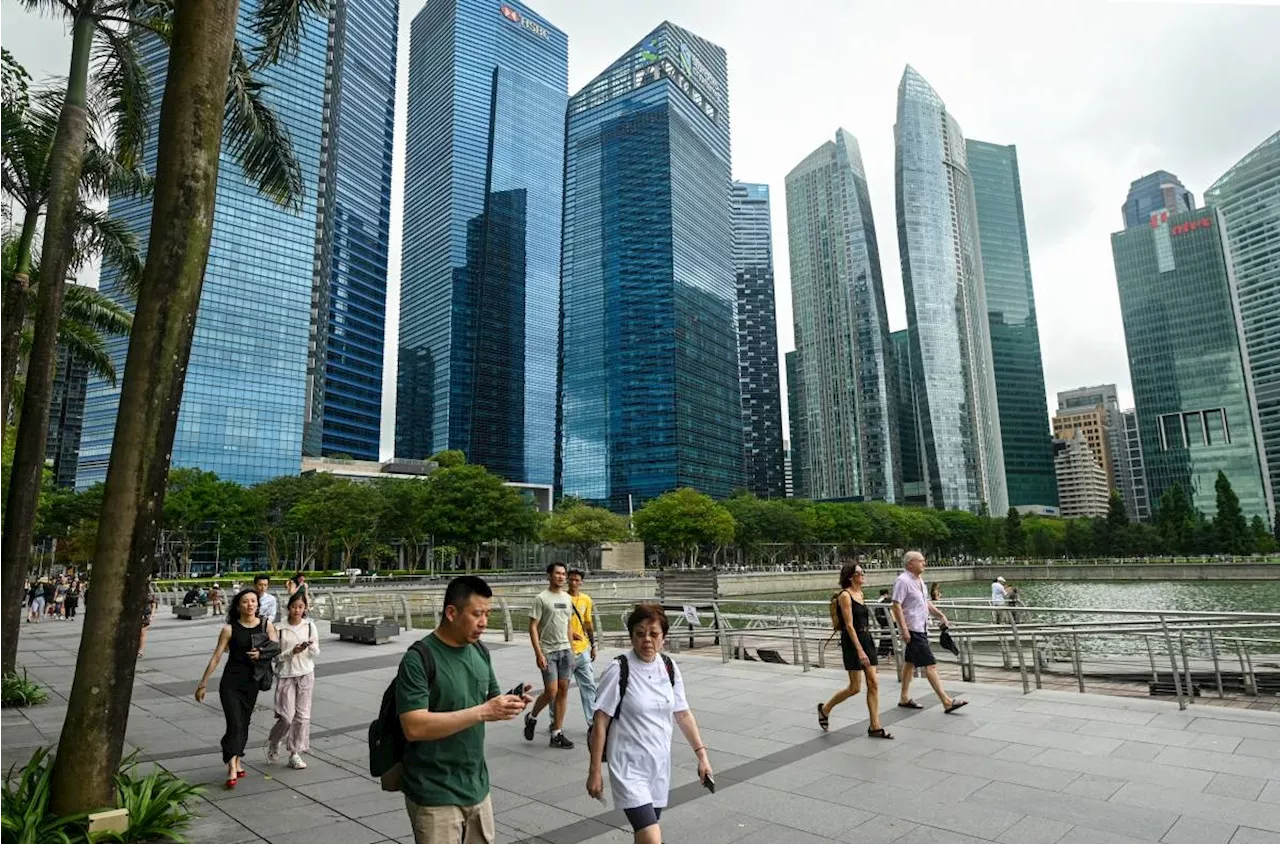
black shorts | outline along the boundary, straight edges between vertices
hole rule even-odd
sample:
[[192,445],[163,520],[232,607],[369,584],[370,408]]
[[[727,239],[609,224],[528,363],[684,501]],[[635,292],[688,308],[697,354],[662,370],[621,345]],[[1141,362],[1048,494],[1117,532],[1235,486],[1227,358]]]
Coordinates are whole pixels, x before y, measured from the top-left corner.
[[[841,646],[843,663],[845,671],[862,671],[864,667],[859,658],[856,648],[846,632],[841,631]],[[858,637],[864,651],[868,657],[870,665],[874,666],[878,665],[877,646],[869,632],[859,632]]]
[[904,661],[916,667],[925,667],[937,664],[931,650],[927,634],[915,631],[910,631],[910,639],[905,648]]
[[657,824],[663,808],[655,808],[652,803],[639,807],[624,809],[624,813],[635,831]]

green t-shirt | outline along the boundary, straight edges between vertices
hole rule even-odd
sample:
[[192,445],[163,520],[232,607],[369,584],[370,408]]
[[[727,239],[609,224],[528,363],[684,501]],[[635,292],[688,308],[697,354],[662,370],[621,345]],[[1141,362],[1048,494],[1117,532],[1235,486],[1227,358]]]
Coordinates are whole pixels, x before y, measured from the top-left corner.
[[569,623],[573,615],[573,606],[567,589],[556,592],[545,590],[534,598],[530,612],[530,618],[537,621],[541,650],[544,655],[570,649]]
[[[482,802],[491,791],[484,753],[485,726],[480,723],[440,740],[408,743],[405,751],[403,791],[418,806],[471,806]],[[409,650],[400,663],[397,679],[397,710],[398,714],[423,709],[438,712],[459,711],[482,703],[501,693],[487,655],[476,646],[450,647],[429,633],[422,641],[431,650],[435,664],[435,684],[429,689],[422,659]]]

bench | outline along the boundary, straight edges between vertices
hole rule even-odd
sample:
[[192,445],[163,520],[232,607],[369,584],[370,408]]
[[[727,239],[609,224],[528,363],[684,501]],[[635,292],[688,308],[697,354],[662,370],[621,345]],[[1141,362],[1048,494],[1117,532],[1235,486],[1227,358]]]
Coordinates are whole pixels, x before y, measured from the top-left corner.
[[[1162,681],[1154,683],[1148,682],[1149,690],[1149,696],[1175,696],[1177,693],[1177,688],[1172,681]],[[1199,684],[1193,684],[1188,693],[1190,697],[1201,697],[1201,689]],[[1184,693],[1186,690],[1185,680],[1183,685]]]
[[331,633],[337,634],[342,641],[349,641],[367,644],[384,644],[401,632],[400,624],[393,620],[389,621],[382,617],[357,617],[353,616],[331,622]]
[[204,617],[208,614],[208,607],[201,605],[184,606],[180,605],[175,605],[172,610],[174,615],[183,620],[192,620]]

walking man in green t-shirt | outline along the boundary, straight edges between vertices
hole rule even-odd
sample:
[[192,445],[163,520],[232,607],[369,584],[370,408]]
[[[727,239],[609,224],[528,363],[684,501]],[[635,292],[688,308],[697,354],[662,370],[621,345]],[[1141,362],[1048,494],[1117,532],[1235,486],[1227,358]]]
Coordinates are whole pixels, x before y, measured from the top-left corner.
[[524,722],[524,738],[532,741],[536,728],[537,715],[543,708],[553,704],[551,747],[571,750],[575,744],[561,733],[567,708],[568,690],[574,667],[574,660],[570,646],[569,623],[574,611],[569,594],[565,590],[567,571],[563,563],[553,563],[547,566],[548,588],[535,597],[530,612],[529,633],[537,665],[542,674],[544,688]]
[[485,581],[472,575],[452,579],[445,593],[444,610],[439,626],[422,640],[434,657],[434,683],[428,683],[424,660],[412,650],[401,660],[396,686],[397,709],[407,744],[403,760],[403,792],[416,844],[492,844],[496,836],[484,750],[485,722],[514,719],[532,699],[526,695],[501,694],[486,651],[477,645],[487,625],[492,591]]

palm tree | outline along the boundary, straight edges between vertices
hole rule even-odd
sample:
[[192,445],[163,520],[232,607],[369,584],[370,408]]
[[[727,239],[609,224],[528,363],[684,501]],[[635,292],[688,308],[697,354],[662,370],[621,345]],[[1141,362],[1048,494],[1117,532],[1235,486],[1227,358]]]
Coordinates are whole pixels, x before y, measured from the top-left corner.
[[[147,136],[150,107],[150,79],[138,52],[142,38],[157,38],[170,43],[177,14],[176,0],[23,0],[29,8],[65,16],[72,30],[72,55],[65,96],[60,106],[47,166],[47,196],[40,264],[48,283],[40,285],[33,320],[33,339],[27,364],[26,397],[18,423],[16,446],[6,498],[5,528],[0,545],[0,597],[3,628],[0,646],[0,669],[10,670],[15,661],[20,619],[10,606],[20,602],[18,591],[29,565],[57,353],[57,328],[75,248],[81,179],[89,159],[87,143],[91,94],[96,93],[115,143],[114,154],[124,168],[136,168]],[[228,125],[230,149],[248,178],[267,196],[282,204],[294,204],[301,193],[301,175],[286,135],[262,100],[262,87],[232,34],[232,54],[215,103],[223,110]],[[262,42],[255,65],[273,60],[296,45],[303,11],[327,9],[327,0],[262,0],[257,34]],[[239,2],[227,2],[234,19]],[[221,137],[198,141],[220,146]],[[168,75],[181,63],[173,61]]]
[[[172,446],[212,232],[220,151],[225,129],[233,152],[252,174],[275,173],[277,179],[257,181],[290,188],[287,198],[297,202],[301,184],[296,165],[286,168],[282,156],[262,157],[283,134],[263,120],[267,112],[236,107],[254,101],[259,89],[227,83],[245,78],[252,64],[236,43],[239,0],[183,0],[173,11],[168,69],[159,121],[157,166],[149,244],[129,345],[93,563],[93,600],[89,606],[51,786],[51,811],[69,814],[110,804],[122,750],[134,678],[139,631],[154,554]],[[305,16],[327,13],[329,0],[260,0],[253,15],[260,46],[252,63],[262,67],[297,49]]]

